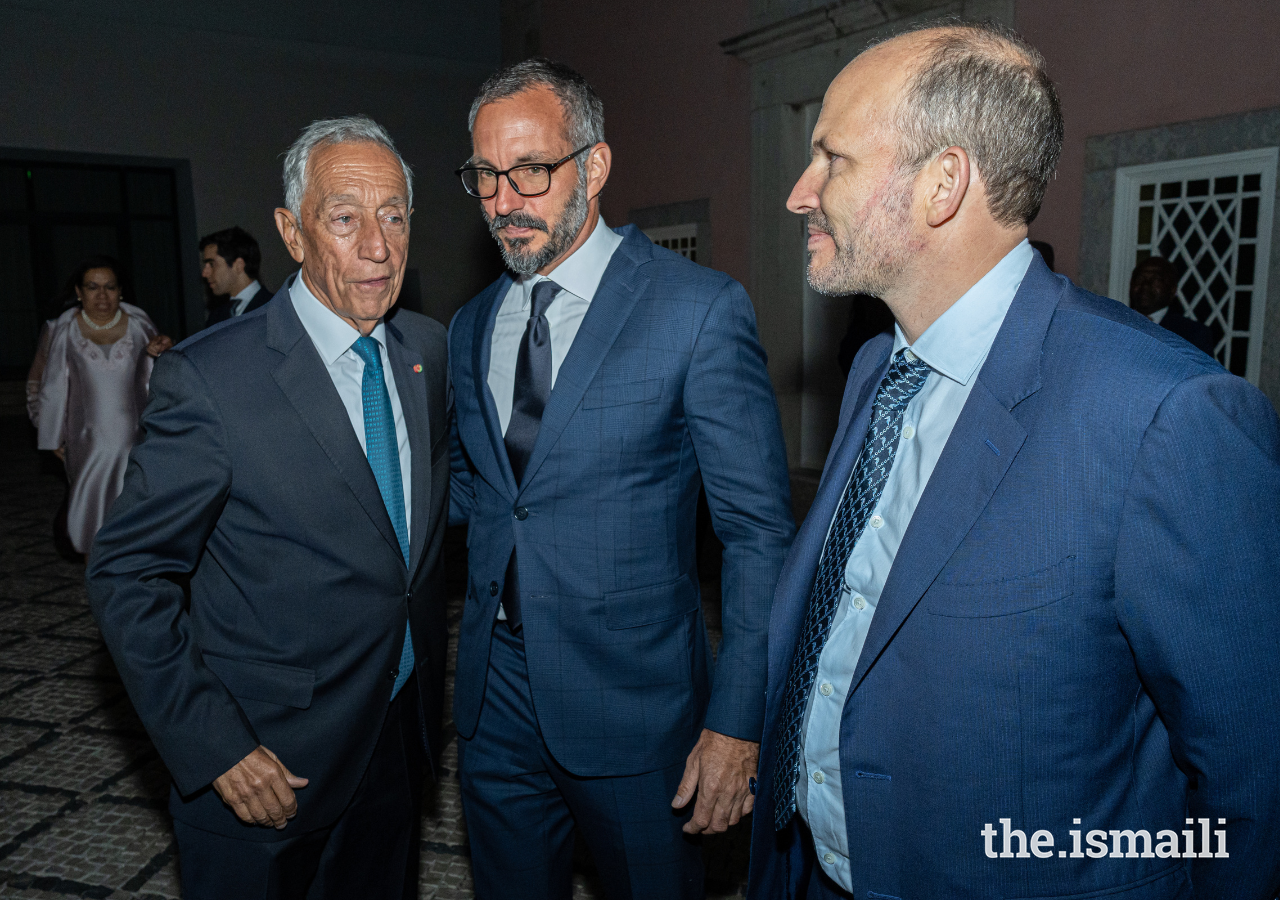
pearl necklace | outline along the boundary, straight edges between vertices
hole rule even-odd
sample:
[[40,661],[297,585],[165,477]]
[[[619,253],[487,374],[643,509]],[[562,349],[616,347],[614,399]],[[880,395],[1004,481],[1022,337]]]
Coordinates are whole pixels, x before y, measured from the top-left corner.
[[103,325],[99,325],[93,322],[83,308],[81,310],[81,316],[85,324],[94,331],[103,331],[108,330],[116,326],[120,320],[122,315],[122,311],[118,306],[116,312],[110,321]]

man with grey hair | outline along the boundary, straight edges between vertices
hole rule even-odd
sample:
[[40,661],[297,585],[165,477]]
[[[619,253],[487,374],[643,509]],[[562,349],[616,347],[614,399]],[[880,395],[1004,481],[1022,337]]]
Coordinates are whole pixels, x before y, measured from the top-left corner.
[[1280,528],[1280,423],[1265,396],[1147,318],[1052,274],[1026,240],[1061,151],[1063,127],[1057,96],[1038,51],[998,25],[942,23],[881,42],[854,59],[829,86],[812,138],[812,160],[789,196],[788,209],[808,218],[809,284],[826,294],[873,293],[893,311],[896,332],[871,339],[856,356],[819,491],[780,576],[770,628],[767,701],[748,895],[753,898],[867,898],[1120,897],[1148,900],[1200,897],[1270,900],[1280,885]]
[[91,604],[132,701],[174,780],[171,801],[185,898],[416,898],[420,794],[431,754],[439,754],[446,631],[440,557],[448,491],[448,424],[451,414],[445,329],[408,310],[389,316],[404,276],[412,201],[410,172],[382,127],[362,116],[314,122],[286,155],[285,207],[275,210],[281,237],[301,268],[266,305],[183,342],[155,370],[143,423],[147,438],[133,451],[124,488],[94,546],[87,572]]
[[[457,404],[450,520],[468,524],[470,588],[460,628],[454,707],[462,788],[477,898],[570,898],[574,824],[591,851],[609,896],[659,900],[702,897],[704,876],[696,833],[723,831],[750,811],[763,704],[765,636],[773,584],[793,532],[780,423],[748,295],[736,281],[656,246],[634,227],[610,230],[600,215],[600,196],[612,165],[600,100],[579,73],[546,60],[530,60],[501,71],[485,83],[471,111],[473,156],[458,174],[483,213],[511,271],[463,307],[451,325],[450,354]],[[694,546],[699,486],[703,485],[723,551],[723,638],[714,667],[701,612]]]

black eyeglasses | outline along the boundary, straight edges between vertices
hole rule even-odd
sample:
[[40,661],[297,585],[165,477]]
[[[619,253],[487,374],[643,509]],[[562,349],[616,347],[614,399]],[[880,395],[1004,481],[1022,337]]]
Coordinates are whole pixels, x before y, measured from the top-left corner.
[[523,197],[536,197],[548,192],[551,185],[551,175],[555,170],[596,144],[592,143],[584,146],[554,163],[532,163],[515,166],[503,171],[497,171],[486,167],[464,166],[456,170],[467,193],[479,199],[488,199],[496,195],[500,177],[505,175],[517,194]]

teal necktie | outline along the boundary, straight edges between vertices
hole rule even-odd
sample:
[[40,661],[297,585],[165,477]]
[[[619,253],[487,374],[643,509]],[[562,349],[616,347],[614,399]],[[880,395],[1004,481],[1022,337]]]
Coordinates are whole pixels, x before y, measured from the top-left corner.
[[[366,454],[397,538],[407,568],[409,562],[409,546],[402,477],[394,416],[385,380],[379,346],[376,340],[368,336],[361,336],[351,349],[364,360],[362,395]],[[391,696],[395,697],[406,682],[414,667],[414,654],[408,621],[398,669]]]

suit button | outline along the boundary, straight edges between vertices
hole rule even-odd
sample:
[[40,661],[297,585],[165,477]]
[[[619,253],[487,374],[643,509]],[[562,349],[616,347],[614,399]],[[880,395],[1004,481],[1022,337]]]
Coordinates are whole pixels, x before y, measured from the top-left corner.
[[393,682],[395,681],[398,674],[398,670],[392,670],[388,672],[388,679]]
[[490,596],[496,596],[499,592],[499,584],[495,581],[491,581],[489,586],[489,590]]
[[514,511],[514,515],[516,519],[522,521],[527,519],[529,514],[527,508],[522,506],[520,507],[516,507]]

